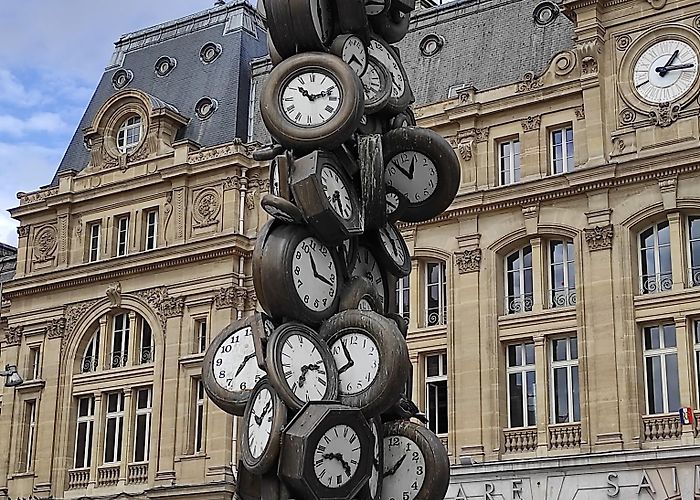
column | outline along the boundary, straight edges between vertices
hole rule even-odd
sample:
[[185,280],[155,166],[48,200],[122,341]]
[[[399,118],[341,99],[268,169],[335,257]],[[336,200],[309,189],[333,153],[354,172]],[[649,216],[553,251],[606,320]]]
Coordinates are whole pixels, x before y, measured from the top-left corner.
[[[691,338],[692,329],[688,329],[688,319],[684,316],[680,315],[674,317],[675,328],[676,332],[677,352],[679,384],[680,402],[681,406],[689,406],[693,407],[693,394],[694,390],[693,377],[694,372],[693,368],[694,356],[693,342]],[[682,427],[682,440],[683,444],[691,445],[694,444],[694,425],[686,425]],[[676,409],[669,408],[669,412]]]
[[137,366],[140,362],[140,325],[137,321],[136,312],[132,311],[129,314],[129,323],[128,346],[127,361],[124,365],[128,364],[132,366]]
[[537,456],[546,456],[548,449],[548,425],[549,403],[548,378],[547,373],[548,361],[545,336],[538,334],[533,337],[535,348],[536,388],[536,402],[537,440],[537,448],[536,452]]
[[682,290],[685,286],[687,270],[684,264],[684,252],[687,248],[687,244],[684,245],[682,225],[682,219],[679,212],[668,213],[671,250],[672,278],[673,279],[672,290]]
[[93,354],[97,359],[99,369],[104,369],[111,368],[112,364],[112,359],[110,343],[112,339],[108,339],[107,316],[105,315],[100,317],[99,322],[99,334],[100,336],[99,349]]
[[102,407],[102,393],[94,393],[95,407],[94,411],[93,444],[91,452],[91,461],[88,490],[94,489],[96,483],[98,463],[101,463],[101,455],[104,439],[104,421]]
[[124,399],[124,416],[122,438],[122,453],[120,466],[119,485],[125,485],[128,478],[128,463],[132,460],[133,452],[134,428],[134,403],[132,400],[133,388],[127,387],[123,389]]
[[530,243],[532,250],[532,263],[533,267],[532,271],[533,279],[533,311],[537,312],[543,310],[543,302],[545,283],[543,283],[543,275],[542,271],[544,263],[542,245],[542,239],[538,237],[530,239]]
[[[422,284],[422,280],[420,274],[420,260],[413,259],[411,265],[411,272],[409,282],[409,331],[411,332],[416,331],[419,327],[419,317],[421,313],[420,292],[420,288]],[[395,290],[389,290],[388,293],[395,293]]]
[[522,121],[523,134],[520,135],[520,140],[521,150],[520,154],[521,176],[521,181],[525,181],[534,179],[538,179],[548,174],[549,163],[545,162],[541,166],[540,157],[540,130],[541,116],[536,116]]

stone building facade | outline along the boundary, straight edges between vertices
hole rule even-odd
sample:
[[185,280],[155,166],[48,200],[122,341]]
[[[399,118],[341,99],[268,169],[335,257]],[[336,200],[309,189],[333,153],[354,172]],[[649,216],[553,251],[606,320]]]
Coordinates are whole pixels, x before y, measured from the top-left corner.
[[[456,201],[445,214],[425,224],[401,226],[413,257],[413,272],[396,289],[400,312],[409,318],[413,396],[447,446],[453,463],[450,499],[689,498],[700,496],[700,425],[680,421],[679,408],[700,408],[700,147],[697,60],[668,92],[649,93],[635,76],[647,59],[664,68],[677,48],[684,62],[700,52],[700,4],[685,0],[566,0],[562,3],[490,0],[475,2],[457,0],[420,8],[400,49],[418,100],[415,109],[419,125],[436,130],[451,141],[462,163],[462,183]],[[3,389],[0,419],[0,458],[0,498],[35,495],[65,498],[111,496],[123,491],[140,497],[230,498],[236,452],[233,420],[198,395],[198,376],[205,342],[232,319],[256,308],[248,262],[256,231],[265,220],[256,203],[268,187],[265,166],[251,159],[254,144],[268,141],[254,104],[270,63],[241,49],[240,79],[229,83],[239,97],[226,101],[205,85],[185,103],[158,86],[186,66],[183,47],[205,48],[204,26],[245,38],[254,47],[265,36],[253,11],[234,2],[191,17],[192,27],[176,32],[166,46],[154,29],[124,37],[51,188],[23,195],[13,215],[21,221],[16,277],[4,292],[11,302],[0,360],[24,367],[28,382],[16,390]],[[234,109],[238,129],[227,137],[213,121]],[[153,66],[164,53],[181,62],[158,76]],[[120,69],[131,83],[118,90],[110,86]],[[212,41],[229,54],[230,34]],[[204,50],[198,67],[212,69]],[[147,58],[140,45],[157,47]],[[141,116],[143,128],[127,122]]]

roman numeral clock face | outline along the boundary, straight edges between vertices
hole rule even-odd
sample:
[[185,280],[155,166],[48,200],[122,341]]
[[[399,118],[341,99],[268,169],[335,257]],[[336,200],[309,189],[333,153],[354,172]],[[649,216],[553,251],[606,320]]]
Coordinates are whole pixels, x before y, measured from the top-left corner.
[[286,119],[295,125],[302,127],[317,127],[326,123],[334,117],[341,105],[342,97],[338,83],[330,74],[320,70],[304,70],[293,75],[283,87],[281,94],[281,108]]
[[645,100],[655,104],[674,101],[687,93],[695,83],[698,75],[698,56],[694,49],[688,44],[680,40],[665,40],[652,45],[641,54],[634,67],[633,83],[638,94]]
[[314,451],[314,470],[316,477],[320,483],[329,488],[338,488],[343,486],[351,480],[357,470],[361,455],[361,446],[356,432],[349,426],[341,424],[330,428],[322,435]]

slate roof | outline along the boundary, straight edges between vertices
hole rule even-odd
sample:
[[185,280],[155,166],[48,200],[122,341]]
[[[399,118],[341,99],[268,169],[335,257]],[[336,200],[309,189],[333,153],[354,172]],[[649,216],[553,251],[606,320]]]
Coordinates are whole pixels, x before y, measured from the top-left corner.
[[16,268],[17,252],[16,248],[6,244],[0,243],[0,283],[4,283],[10,280],[14,277]]
[[[64,170],[80,171],[88,165],[90,155],[83,145],[83,129],[89,126],[100,107],[113,95],[119,91],[112,86],[112,75],[122,67],[133,72],[133,79],[125,88],[135,88],[149,94],[156,107],[174,107],[183,115],[190,118],[189,124],[177,137],[190,139],[205,147],[229,142],[235,138],[248,139],[249,100],[250,84],[250,61],[267,53],[266,34],[254,9],[243,0],[236,0],[186,17],[122,36],[116,43],[111,63],[106,69],[54,177],[53,184],[57,184],[57,173]],[[195,105],[205,95],[218,101],[218,109],[207,120],[201,121],[194,112]],[[200,59],[200,50],[208,41],[222,45],[222,54],[213,62],[205,65]],[[178,65],[165,77],[156,76],[155,62],[163,56],[175,58]]]

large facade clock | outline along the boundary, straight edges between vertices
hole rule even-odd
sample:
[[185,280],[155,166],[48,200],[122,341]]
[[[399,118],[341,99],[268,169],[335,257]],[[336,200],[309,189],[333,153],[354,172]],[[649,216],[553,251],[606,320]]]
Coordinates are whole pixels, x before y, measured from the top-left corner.
[[675,101],[691,90],[698,77],[698,55],[694,47],[681,39],[668,39],[654,43],[643,51],[634,64],[633,82],[636,93],[645,101],[655,104]]

